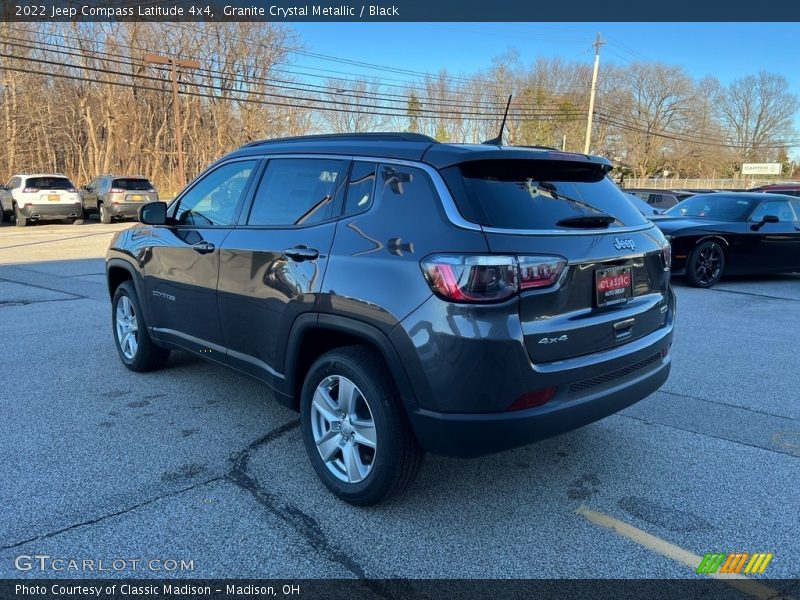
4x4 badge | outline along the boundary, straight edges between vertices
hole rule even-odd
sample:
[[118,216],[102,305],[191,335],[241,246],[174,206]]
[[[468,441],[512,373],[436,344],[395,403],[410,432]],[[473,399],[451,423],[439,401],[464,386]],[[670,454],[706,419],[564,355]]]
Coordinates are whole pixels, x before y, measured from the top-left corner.
[[550,344],[568,341],[568,335],[564,334],[564,335],[555,338],[545,337],[539,340],[537,344]]
[[635,250],[635,242],[631,239],[622,239],[615,237],[614,240],[614,247],[618,250],[622,250],[626,249],[631,250]]

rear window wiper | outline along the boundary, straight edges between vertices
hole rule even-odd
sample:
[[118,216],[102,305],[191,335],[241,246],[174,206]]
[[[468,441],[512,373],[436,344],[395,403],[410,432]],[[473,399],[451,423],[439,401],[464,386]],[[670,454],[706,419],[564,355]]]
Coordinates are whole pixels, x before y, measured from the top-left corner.
[[602,213],[597,214],[576,216],[562,219],[557,221],[557,225],[565,227],[582,228],[586,228],[607,227],[616,221],[614,217],[610,215]]

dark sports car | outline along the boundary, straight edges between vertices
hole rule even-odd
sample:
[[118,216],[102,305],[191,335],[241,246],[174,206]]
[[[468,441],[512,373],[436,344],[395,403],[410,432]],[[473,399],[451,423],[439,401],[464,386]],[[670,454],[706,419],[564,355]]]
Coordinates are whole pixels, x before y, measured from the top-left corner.
[[800,272],[800,198],[777,194],[720,192],[711,194],[698,194],[669,209],[663,215],[650,217],[672,243],[672,274],[685,275],[689,284],[698,287],[710,287],[717,283],[724,274],[751,274],[785,272]]

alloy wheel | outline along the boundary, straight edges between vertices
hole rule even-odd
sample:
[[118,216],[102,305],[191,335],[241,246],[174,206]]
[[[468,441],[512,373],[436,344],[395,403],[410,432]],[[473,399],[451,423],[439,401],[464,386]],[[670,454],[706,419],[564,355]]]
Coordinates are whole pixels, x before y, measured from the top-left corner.
[[722,264],[722,259],[719,248],[716,244],[712,244],[700,251],[696,257],[694,267],[697,280],[703,284],[708,284],[713,282],[719,277]]
[[314,392],[311,408],[311,426],[314,442],[325,465],[330,472],[341,481],[352,484],[361,482],[369,475],[374,465],[377,447],[377,439],[374,419],[367,400],[359,388],[348,378],[338,375],[331,375],[321,381]]
[[138,326],[135,313],[132,302],[127,296],[122,296],[117,304],[115,322],[118,344],[123,354],[129,361],[135,358],[138,348]]

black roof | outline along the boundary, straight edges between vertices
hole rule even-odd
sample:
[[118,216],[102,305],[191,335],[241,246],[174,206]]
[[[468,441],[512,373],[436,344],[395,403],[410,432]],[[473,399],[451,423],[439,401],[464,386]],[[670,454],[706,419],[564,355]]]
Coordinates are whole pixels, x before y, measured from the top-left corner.
[[571,160],[611,167],[611,163],[605,158],[565,152],[543,147],[523,147],[476,144],[461,144],[439,143],[435,139],[421,134],[398,132],[379,133],[329,134],[302,136],[252,142],[233,152],[229,157],[284,153],[297,153],[364,156],[405,160],[424,161],[438,168],[442,168],[462,162],[475,160],[516,159]]

